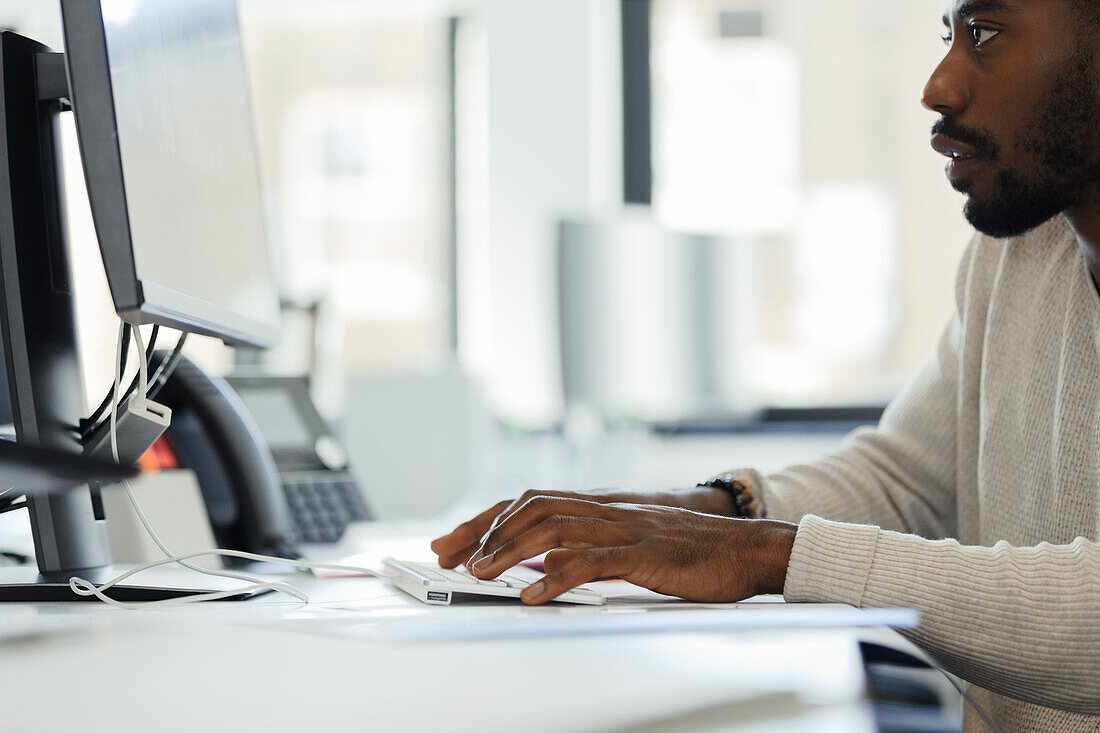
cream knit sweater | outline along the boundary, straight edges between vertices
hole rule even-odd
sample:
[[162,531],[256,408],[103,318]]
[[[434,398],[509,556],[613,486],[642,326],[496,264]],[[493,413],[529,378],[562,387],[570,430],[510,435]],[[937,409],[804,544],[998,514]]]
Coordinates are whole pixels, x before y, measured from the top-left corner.
[[[765,477],[751,471],[747,477],[760,484],[769,516],[801,522],[784,587],[790,601],[843,602],[864,607],[903,606],[919,608],[924,621],[907,636],[968,682],[975,697],[1004,731],[1100,731],[1100,459],[1100,301],[1075,238],[1062,216],[1028,234],[1008,241],[977,236],[963,257],[957,281],[956,309],[932,357],[886,411],[878,428],[857,430],[833,455]],[[985,731],[988,727],[967,707],[965,731]]]

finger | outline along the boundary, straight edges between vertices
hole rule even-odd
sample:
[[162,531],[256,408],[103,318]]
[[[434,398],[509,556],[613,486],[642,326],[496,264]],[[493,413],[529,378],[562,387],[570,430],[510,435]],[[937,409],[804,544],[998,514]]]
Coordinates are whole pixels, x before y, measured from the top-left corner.
[[[476,543],[472,546],[465,546],[447,558],[450,564],[443,567],[453,567],[461,563],[471,565],[483,557],[478,551],[481,540],[490,532],[506,520],[528,501],[536,497],[549,497],[570,498],[607,503],[611,496],[609,491],[607,496],[596,494],[557,491],[540,489],[528,489],[516,499],[510,502],[501,502],[471,522],[478,522],[476,529],[480,530]],[[489,526],[484,527],[484,517],[495,511],[501,506],[505,506],[490,520]]]
[[519,495],[518,499],[498,502],[469,521],[458,526],[449,534],[432,541],[431,548],[440,557],[439,566],[445,568],[452,568],[462,564],[469,565],[482,557],[476,553],[484,537],[526,502],[538,495],[566,495],[562,492],[530,489]]
[[488,529],[479,539],[473,548],[473,552],[468,554],[464,562],[468,569],[478,562],[483,558],[483,550],[485,539],[495,531],[505,518],[515,511],[522,501],[522,497],[510,502],[492,521]]
[[629,549],[624,547],[612,547],[582,550],[560,568],[547,574],[544,578],[521,591],[521,599],[525,604],[536,605],[552,600],[561,594],[578,586],[598,579],[622,577],[630,572]]
[[[492,524],[495,518],[511,504],[511,500],[505,500],[498,503],[468,521],[461,524],[449,533],[432,541],[430,546],[433,551],[442,558],[452,558],[471,546],[477,546]],[[468,552],[462,559],[470,556]]]
[[[516,500],[503,500],[465,524],[468,530],[476,533],[476,538],[469,544],[463,547],[446,558],[440,558],[440,566],[449,569],[463,563],[468,567],[483,558],[480,549],[485,536],[494,529],[524,503],[531,498],[543,494],[535,490],[527,490]],[[554,494],[556,492],[548,492],[544,495]]]
[[531,489],[523,492],[518,498],[513,501],[494,518],[491,524],[478,540],[483,539],[485,535],[491,532],[503,522],[508,520],[519,508],[535,497],[572,497],[576,495],[567,492],[553,491],[535,489]]
[[476,562],[482,558],[493,553],[505,543],[528,531],[553,515],[607,519],[614,519],[620,512],[606,505],[579,499],[559,497],[536,496],[525,503],[488,533],[479,551],[472,560]]
[[505,542],[471,566],[471,573],[482,579],[492,578],[523,561],[557,548],[580,549],[602,546],[617,546],[625,543],[624,529],[609,520],[583,516],[555,514],[549,516],[537,525],[514,539]]
[[467,562],[471,557],[480,548],[480,542],[475,542],[450,555],[440,555],[437,560],[438,563],[441,568],[452,569]]
[[552,550],[546,554],[543,563],[543,568],[546,573],[554,572],[562,567],[571,560],[578,554],[578,550],[564,549],[559,549]]

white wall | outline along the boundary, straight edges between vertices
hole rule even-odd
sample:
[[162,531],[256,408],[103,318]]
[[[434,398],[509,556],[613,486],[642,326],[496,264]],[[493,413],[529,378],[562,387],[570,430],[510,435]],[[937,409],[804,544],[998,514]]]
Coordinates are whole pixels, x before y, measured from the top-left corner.
[[60,3],[56,0],[0,0],[0,27],[16,30],[21,34],[35,39],[59,51],[63,47],[60,20]]
[[327,0],[319,12],[296,0],[244,0],[245,18],[285,21],[324,11],[336,22],[386,17],[459,17],[463,20],[460,41],[459,251],[461,359],[464,366],[486,382],[494,411],[509,422],[537,427],[557,420],[560,407],[555,269],[555,224],[560,216],[619,206],[622,196],[619,1],[608,0]]
[[460,243],[460,260],[486,263],[461,284],[460,328],[464,363],[488,381],[490,401],[497,413],[513,423],[536,425],[555,421],[561,406],[556,305],[556,221],[563,215],[606,208],[621,203],[621,117],[618,1],[606,0],[470,0],[460,10],[484,43],[484,96],[489,104],[486,124],[485,229]]

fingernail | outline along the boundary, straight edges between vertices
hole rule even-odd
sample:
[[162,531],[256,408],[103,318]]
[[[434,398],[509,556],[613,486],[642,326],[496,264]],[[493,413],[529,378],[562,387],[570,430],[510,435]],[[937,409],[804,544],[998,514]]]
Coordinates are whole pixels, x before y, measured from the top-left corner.
[[545,590],[545,582],[540,580],[526,588],[521,593],[522,597],[528,600],[532,600],[541,596]]
[[474,562],[470,569],[483,570],[491,566],[495,560],[495,552]]

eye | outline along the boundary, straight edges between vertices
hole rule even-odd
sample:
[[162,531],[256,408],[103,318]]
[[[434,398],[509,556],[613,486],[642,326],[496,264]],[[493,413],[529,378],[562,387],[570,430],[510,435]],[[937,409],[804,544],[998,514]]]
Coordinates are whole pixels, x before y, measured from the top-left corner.
[[952,42],[952,34],[948,33],[941,36],[941,39],[946,46],[950,46]]
[[970,25],[967,29],[974,41],[974,49],[980,48],[999,34],[999,30],[978,25]]

